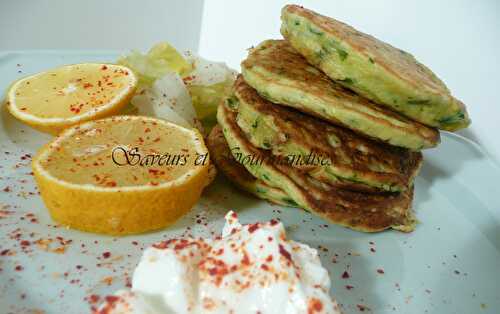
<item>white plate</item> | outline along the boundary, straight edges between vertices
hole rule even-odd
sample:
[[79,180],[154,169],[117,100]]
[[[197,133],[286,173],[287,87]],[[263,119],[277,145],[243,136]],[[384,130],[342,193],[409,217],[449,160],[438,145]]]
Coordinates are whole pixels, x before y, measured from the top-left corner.
[[[233,188],[222,178],[207,190],[199,204],[173,227],[155,233],[117,238],[78,232],[55,226],[36,191],[27,154],[31,155],[51,138],[19,123],[3,110],[0,122],[0,252],[10,252],[0,256],[0,313],[21,313],[39,310],[45,313],[89,313],[91,295],[103,296],[125,286],[144,248],[159,240],[181,235],[210,236],[220,233],[224,213],[231,208],[238,211],[244,223],[279,217],[286,226],[290,237],[320,249],[323,264],[328,268],[333,284],[332,293],[343,305],[344,313],[372,312],[377,313],[498,313],[500,308],[500,187],[500,170],[477,145],[458,136],[444,133],[439,148],[424,152],[425,161],[421,174],[416,180],[415,208],[421,223],[413,233],[407,234],[391,231],[374,234],[364,234],[333,225],[300,210],[275,206],[253,198]],[[114,61],[117,53],[54,51],[0,53],[0,88],[6,89],[11,82],[20,77],[59,65],[87,61]],[[47,249],[35,243],[38,239],[54,239]],[[68,241],[64,253],[56,251],[63,241]],[[342,279],[344,271],[349,272],[350,278]]]

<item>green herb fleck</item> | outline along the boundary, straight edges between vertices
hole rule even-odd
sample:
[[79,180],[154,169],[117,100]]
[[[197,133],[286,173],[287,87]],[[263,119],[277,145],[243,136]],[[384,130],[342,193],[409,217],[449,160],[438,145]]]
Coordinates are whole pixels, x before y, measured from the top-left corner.
[[256,120],[252,123],[251,127],[255,129],[256,127],[257,129],[258,124],[258,120]]
[[341,61],[343,61],[348,57],[348,53],[344,50],[338,48],[336,49],[338,54]]
[[369,58],[369,62],[373,64],[376,62],[370,57]]
[[283,198],[282,200],[286,203],[291,205],[292,206],[298,206],[298,205],[293,199],[287,198]]
[[317,58],[321,60],[325,55],[325,51],[322,49],[321,49],[315,53]]
[[430,100],[428,99],[411,99],[407,101],[408,106],[409,105],[425,105],[430,103]]
[[263,148],[268,149],[272,148],[271,147],[270,143],[269,143],[265,141],[262,143]]
[[300,21],[299,20],[295,20],[294,24],[297,26],[299,26],[300,25]]
[[332,40],[328,42],[328,44],[329,46],[336,50],[337,54],[338,54],[341,61],[343,61],[348,57],[348,53],[344,50],[336,40]]
[[234,97],[230,97],[226,99],[226,103],[229,108],[235,110],[236,110],[238,106],[238,102],[236,98]]
[[323,34],[323,32],[312,27],[309,27],[309,31],[314,34],[318,36],[322,36]]
[[347,77],[341,80],[340,81],[346,84],[354,84],[354,79]]
[[270,179],[268,175],[267,174],[263,174],[261,175],[264,180],[269,181],[270,181]]
[[438,120],[439,123],[444,125],[457,123],[460,122],[465,119],[465,115],[464,112],[461,111],[451,116],[445,117]]
[[266,194],[267,192],[267,190],[257,187],[256,190],[256,192],[262,194]]

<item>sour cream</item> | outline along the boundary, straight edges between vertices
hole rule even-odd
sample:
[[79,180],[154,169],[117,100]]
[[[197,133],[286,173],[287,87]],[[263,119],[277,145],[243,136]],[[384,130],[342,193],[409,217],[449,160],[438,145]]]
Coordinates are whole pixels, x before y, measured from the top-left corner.
[[146,249],[134,273],[131,291],[122,290],[106,298],[106,303],[101,306],[98,313],[171,314],[227,313],[240,314],[252,313],[269,314],[273,313],[293,314],[340,313],[337,303],[329,294],[330,282],[328,272],[321,264],[316,250],[304,244],[287,239],[283,225],[277,219],[268,222],[243,225],[239,223],[236,213],[230,211],[226,216],[226,222],[221,236],[214,239],[174,239],[158,243]]

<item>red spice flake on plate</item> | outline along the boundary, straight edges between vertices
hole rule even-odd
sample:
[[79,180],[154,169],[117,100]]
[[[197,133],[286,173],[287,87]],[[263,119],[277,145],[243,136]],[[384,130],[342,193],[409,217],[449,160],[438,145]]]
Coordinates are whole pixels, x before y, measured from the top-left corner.
[[102,278],[101,282],[109,286],[112,285],[113,281],[113,277],[112,276],[109,276]]
[[172,243],[176,242],[178,240],[176,239],[170,239],[168,240],[153,244],[152,246],[155,248],[160,249],[164,249],[168,248],[168,246]]
[[58,247],[50,251],[57,254],[64,254],[66,251],[66,247],[63,246],[59,247]]
[[377,273],[382,274],[384,274],[385,273],[383,269],[377,269]]
[[132,288],[132,285],[131,278],[127,276],[125,279],[125,286],[128,288]]
[[[13,214],[16,212],[12,211],[4,210],[0,210],[0,219],[4,218],[11,214]],[[4,208],[6,208],[5,206]]]
[[350,285],[346,285],[345,288],[348,290],[352,290],[354,287]]
[[342,279],[346,279],[350,278],[350,274],[346,271],[345,270],[341,276]]
[[41,249],[47,251],[49,250],[49,245],[54,241],[51,239],[40,239],[36,241],[35,240],[36,245]]
[[111,255],[111,253],[109,252],[104,252],[103,254],[102,252],[102,257],[106,259],[110,257]]
[[365,312],[363,311],[368,310],[370,309],[366,306],[361,304],[358,304],[356,305],[358,309],[360,312]]
[[323,252],[328,252],[329,251],[328,248],[325,247],[321,245],[320,246],[319,244],[318,249]]
[[20,240],[20,245],[23,246],[27,246],[31,245],[30,241],[26,240],[22,240],[21,242]]

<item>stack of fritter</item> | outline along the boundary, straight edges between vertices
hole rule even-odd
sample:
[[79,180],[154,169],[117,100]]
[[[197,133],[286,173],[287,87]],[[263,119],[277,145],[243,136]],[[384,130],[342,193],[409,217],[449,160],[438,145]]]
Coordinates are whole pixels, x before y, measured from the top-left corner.
[[283,205],[299,207],[324,217],[328,221],[361,231],[373,232],[391,228],[407,232],[412,231],[416,222],[411,206],[413,195],[413,182],[422,162],[422,155],[419,150],[436,146],[440,140],[437,128],[455,130],[466,127],[470,122],[464,105],[452,96],[444,84],[427,68],[421,64],[411,55],[358,31],[347,25],[298,6],[291,5],[283,7],[281,32],[286,40],[267,40],[251,50],[247,59],[242,62],[242,74],[237,78],[232,93],[218,109],[218,125],[209,136],[208,145],[217,166],[237,185],[261,198]]

